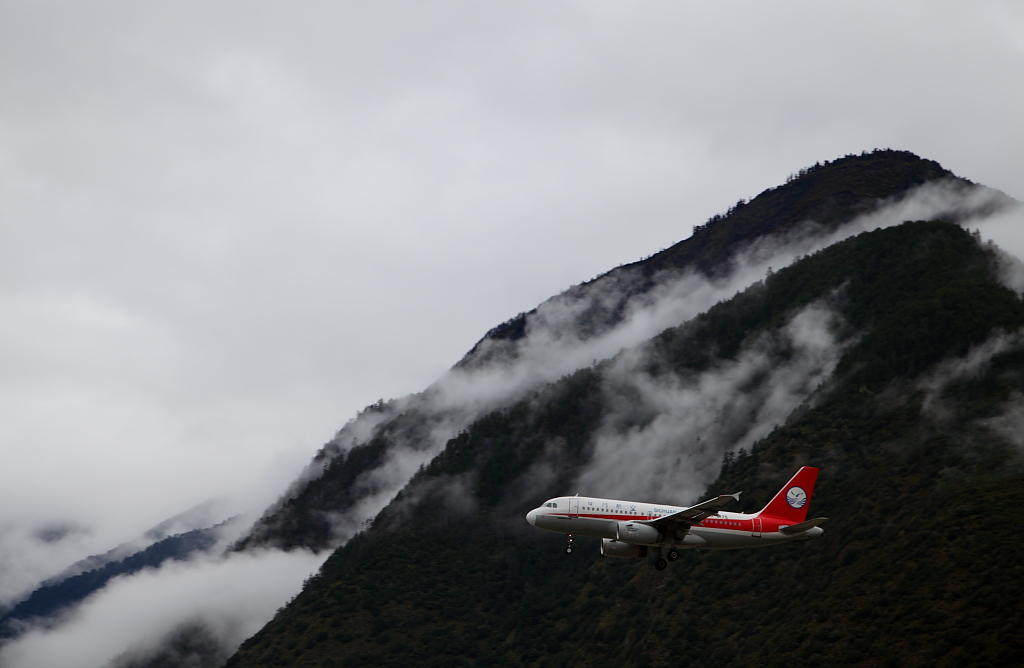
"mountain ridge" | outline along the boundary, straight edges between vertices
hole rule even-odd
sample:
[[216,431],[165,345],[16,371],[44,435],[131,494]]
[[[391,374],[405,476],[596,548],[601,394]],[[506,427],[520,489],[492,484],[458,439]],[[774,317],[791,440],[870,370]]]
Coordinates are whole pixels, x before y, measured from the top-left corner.
[[[769,234],[783,233],[811,220],[828,230],[878,207],[883,200],[905,196],[908,191],[929,181],[949,180],[961,185],[974,185],[969,181],[957,176],[934,161],[923,159],[908,151],[877,149],[858,155],[849,155],[801,170],[785,184],[764,190],[749,201],[741,200],[724,214],[715,215],[704,224],[695,226],[690,237],[642,260],[624,264],[566,291],[570,293],[620,272],[638,269],[648,280],[661,271],[679,271],[691,266],[709,278],[726,272],[738,249]],[[520,314],[490,330],[456,366],[472,364],[474,356],[488,339],[517,340],[524,335],[528,316],[535,310]]]
[[[721,277],[738,252],[771,232],[790,232],[809,224],[806,215],[814,213],[823,219],[815,224],[820,235],[890,202],[899,202],[927,183],[943,183],[957,189],[973,186],[937,164],[905,151],[879,150],[857,156],[852,155],[805,170],[786,184],[769,190],[699,227],[692,237],[641,261],[622,266],[556,296],[529,313],[521,314],[488,332],[447,375],[422,393],[370,406],[323,447],[303,475],[236,546],[236,550],[263,547],[330,549],[357,531],[405,484],[420,465],[426,465],[448,440],[477,418],[514,401],[562,374],[550,375],[562,365],[564,374],[592,363],[575,343],[597,341],[635,308],[657,308],[657,277],[679,277],[689,270]],[[506,388],[475,399],[476,405],[457,396],[461,385],[472,385],[474,374],[506,375]],[[534,359],[533,340],[562,344],[565,354],[554,360]],[[604,348],[594,347],[594,359],[604,359],[620,349],[613,332]],[[965,215],[953,208],[946,211],[948,219]],[[666,327],[674,324],[671,313],[662,316]],[[574,355],[582,359],[567,362]]]

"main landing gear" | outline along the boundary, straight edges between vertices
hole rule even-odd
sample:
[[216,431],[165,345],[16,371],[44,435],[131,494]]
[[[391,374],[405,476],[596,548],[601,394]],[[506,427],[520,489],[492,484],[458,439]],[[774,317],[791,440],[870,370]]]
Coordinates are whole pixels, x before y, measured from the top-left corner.
[[568,555],[572,554],[573,548],[572,549],[573,538],[572,534],[568,534],[568,543],[566,548],[565,549],[565,553]]
[[667,566],[668,562],[675,562],[679,557],[679,551],[674,548],[669,548],[664,554],[667,559],[659,556],[655,564],[655,568],[659,571],[664,570]]

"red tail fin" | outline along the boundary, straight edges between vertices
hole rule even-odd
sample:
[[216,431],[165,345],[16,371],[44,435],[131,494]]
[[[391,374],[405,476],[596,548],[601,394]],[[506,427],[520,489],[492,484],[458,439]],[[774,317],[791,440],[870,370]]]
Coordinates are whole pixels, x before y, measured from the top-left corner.
[[806,519],[812,495],[819,469],[814,467],[802,467],[793,477],[756,516],[767,516],[780,519],[793,524],[802,522]]

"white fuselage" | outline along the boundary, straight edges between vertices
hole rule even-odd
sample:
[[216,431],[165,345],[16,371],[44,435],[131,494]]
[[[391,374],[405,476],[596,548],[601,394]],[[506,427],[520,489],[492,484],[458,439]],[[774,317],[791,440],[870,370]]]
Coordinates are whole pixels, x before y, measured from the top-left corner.
[[[779,528],[793,523],[769,517],[720,511],[689,528],[685,533],[657,524],[658,519],[688,509],[684,507],[575,496],[551,499],[527,514],[526,520],[536,527],[565,534],[605,538],[628,543],[661,547],[725,549],[751,547],[812,538],[823,534],[818,526],[793,536],[780,533]],[[657,528],[656,535],[647,527]]]

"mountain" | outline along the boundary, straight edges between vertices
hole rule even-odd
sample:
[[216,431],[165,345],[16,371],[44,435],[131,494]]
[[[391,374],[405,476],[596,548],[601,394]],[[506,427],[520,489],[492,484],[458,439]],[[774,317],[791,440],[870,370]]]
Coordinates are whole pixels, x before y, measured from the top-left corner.
[[[604,329],[618,321],[630,300],[650,291],[665,279],[665,273],[676,274],[692,270],[709,277],[725,275],[733,268],[738,251],[768,237],[785,237],[787,233],[814,234],[807,226],[814,224],[817,234],[834,230],[855,219],[908,196],[916,188],[932,181],[965,187],[971,183],[957,177],[937,163],[903,151],[878,150],[858,156],[850,156],[801,170],[784,185],[764,191],[749,202],[741,200],[724,214],[714,216],[702,225],[695,226],[691,237],[641,261],[621,266],[557,298],[580,298],[590,286],[631,274],[642,276],[641,280],[627,280],[631,285],[624,295],[613,300],[610,306],[602,309],[594,304],[573,324],[588,333],[596,327]],[[515,341],[523,338],[528,322],[540,309],[520,315],[490,331],[459,364],[466,365],[476,364],[497,341]]]
[[[702,311],[549,382],[522,388],[514,400],[474,415],[421,467],[370,524],[340,547],[294,599],[228,661],[226,666],[497,665],[579,666],[1020,665],[1024,660],[1019,524],[1024,504],[1024,301],[1000,281],[1006,255],[950,221],[920,220],[861,233],[816,250]],[[745,491],[735,510],[755,511],[804,463],[822,468],[810,512],[830,517],[822,539],[759,550],[689,551],[662,573],[646,561],[599,557],[596,540],[580,539],[571,557],[564,555],[562,537],[529,527],[523,515],[546,498],[571,492],[683,504],[714,494]],[[360,476],[374,465],[358,458],[419,429],[424,413],[398,413],[381,403],[366,441],[334,455],[319,478],[310,477],[262,523],[294,546],[310,540],[290,517],[312,517],[329,498],[309,491],[349,481],[348,498],[357,500]],[[643,293],[613,292],[608,321],[631,312],[613,305]],[[831,162],[775,190],[828,174]],[[738,250],[696,269],[707,278]],[[846,169],[885,153],[837,160]],[[521,334],[520,343],[532,336],[529,318]],[[734,243],[759,244],[763,233]],[[513,365],[516,355],[494,356]]]
[[362,529],[424,465],[441,452],[447,442],[492,411],[507,408],[554,381],[690,319],[758,279],[773,263],[776,268],[858,230],[859,226],[883,224],[885,216],[916,215],[955,221],[979,216],[1011,201],[1000,193],[984,192],[936,164],[904,151],[880,150],[812,166],[777,188],[770,189],[697,227],[691,237],[642,261],[624,265],[565,292],[491,330],[443,378],[422,393],[373,405],[347,424],[320,451],[304,473],[235,548],[332,549]]

